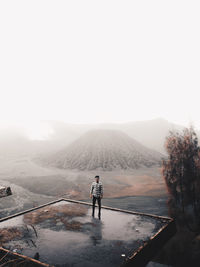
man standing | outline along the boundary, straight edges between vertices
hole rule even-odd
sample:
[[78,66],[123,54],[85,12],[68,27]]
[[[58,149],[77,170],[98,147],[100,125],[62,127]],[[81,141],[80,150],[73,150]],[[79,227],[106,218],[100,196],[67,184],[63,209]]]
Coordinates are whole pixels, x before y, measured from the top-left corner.
[[92,198],[93,207],[92,211],[92,215],[94,218],[95,209],[95,205],[97,199],[99,210],[98,216],[100,220],[101,218],[101,198],[103,198],[103,186],[101,182],[99,181],[100,177],[99,176],[95,176],[95,181],[92,183],[90,191],[90,198]]

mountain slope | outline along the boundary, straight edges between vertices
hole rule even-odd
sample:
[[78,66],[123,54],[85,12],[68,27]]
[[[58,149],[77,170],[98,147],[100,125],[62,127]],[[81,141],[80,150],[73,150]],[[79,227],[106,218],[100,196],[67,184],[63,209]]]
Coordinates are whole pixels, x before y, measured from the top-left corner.
[[158,165],[161,159],[162,154],[153,150],[147,148],[121,131],[115,130],[91,130],[83,135],[68,146],[63,150],[45,159],[45,162],[49,165],[54,166],[60,168],[68,169],[89,170],[93,170],[98,169],[102,170],[125,169],[134,169],[139,167],[144,166],[148,167],[154,165]]

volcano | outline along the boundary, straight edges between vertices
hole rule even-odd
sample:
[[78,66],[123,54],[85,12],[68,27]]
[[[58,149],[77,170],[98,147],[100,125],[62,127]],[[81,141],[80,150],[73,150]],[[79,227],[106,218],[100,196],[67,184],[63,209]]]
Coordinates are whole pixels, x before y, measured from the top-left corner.
[[64,149],[48,157],[44,160],[46,164],[56,167],[66,169],[89,170],[106,170],[110,171],[116,169],[134,169],[142,167],[150,167],[154,165],[159,165],[161,161],[162,154],[154,150],[150,149],[146,147],[123,132],[118,130],[92,130],[84,134],[80,137],[74,141]]

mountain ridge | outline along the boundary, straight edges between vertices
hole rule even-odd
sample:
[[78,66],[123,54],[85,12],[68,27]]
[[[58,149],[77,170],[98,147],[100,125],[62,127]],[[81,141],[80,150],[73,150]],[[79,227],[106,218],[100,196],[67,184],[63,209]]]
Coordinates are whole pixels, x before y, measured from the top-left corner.
[[99,169],[103,170],[124,169],[134,169],[138,168],[142,166],[149,167],[154,165],[158,165],[163,155],[160,153],[144,146],[137,141],[132,138],[125,133],[119,130],[100,129],[98,130],[91,130],[85,133],[80,137],[74,141],[65,148],[49,157],[45,158],[44,162],[52,166],[65,169],[91,170],[95,170]]

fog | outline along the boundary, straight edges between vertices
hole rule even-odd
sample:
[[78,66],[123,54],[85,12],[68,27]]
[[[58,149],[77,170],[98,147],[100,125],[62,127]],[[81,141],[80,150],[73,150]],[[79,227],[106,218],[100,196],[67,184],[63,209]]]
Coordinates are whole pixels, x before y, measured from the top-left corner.
[[[163,160],[167,155],[164,145],[166,137],[170,130],[182,131],[184,127],[193,126],[199,138],[200,135],[199,105],[200,71],[200,37],[199,33],[200,17],[200,1],[170,0],[166,1],[154,0],[121,1],[117,0],[73,0],[69,1],[41,0],[0,1],[0,186],[10,187],[13,195],[1,198],[0,205],[0,218],[43,204],[61,197],[89,201],[89,190],[95,176],[99,175],[104,187],[103,205],[168,216],[167,200],[168,194],[161,170]],[[184,235],[184,242],[172,243],[172,251],[181,244],[189,251]],[[103,224],[107,220],[103,215]],[[173,261],[178,256],[173,254]]]
[[198,94],[200,83],[199,76],[200,48],[199,26],[200,22],[198,1],[169,1],[165,2],[157,1],[103,1],[99,2],[93,1],[36,1],[0,1],[0,34],[1,38],[0,47],[0,123],[6,125],[25,124],[34,139],[38,134],[46,136],[45,130],[38,126],[41,120],[53,120],[71,123],[119,123],[154,119],[158,117],[162,117],[174,123],[186,125],[192,122],[199,128],[199,105]]
[[[180,130],[184,128],[184,125],[175,124],[162,118],[156,118],[156,119],[140,121],[135,121],[124,123],[102,123],[80,124],[74,124],[57,121],[40,121],[32,123],[1,126],[0,131],[0,143],[1,149],[0,154],[18,151],[31,155],[34,150],[36,154],[42,152],[59,150],[64,148],[85,133],[91,130],[105,129],[118,130],[122,131],[132,138],[144,145],[152,149],[154,149],[162,153],[165,153],[164,145],[165,139],[170,130]],[[199,132],[198,128],[195,129],[199,137]]]

